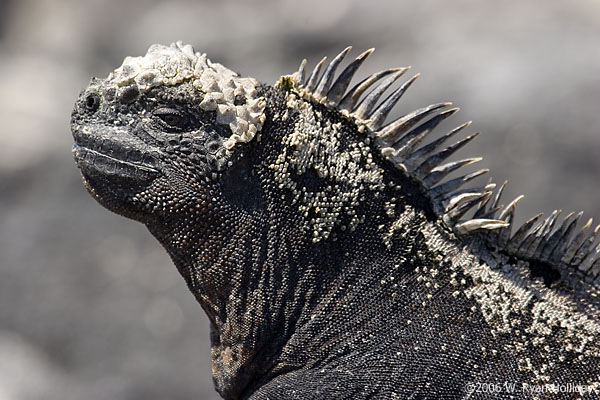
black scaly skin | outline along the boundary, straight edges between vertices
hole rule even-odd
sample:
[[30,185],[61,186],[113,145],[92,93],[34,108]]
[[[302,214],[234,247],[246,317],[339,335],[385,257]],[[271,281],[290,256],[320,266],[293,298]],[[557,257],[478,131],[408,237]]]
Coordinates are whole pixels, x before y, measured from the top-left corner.
[[[467,287],[477,285],[470,276],[450,267],[465,245],[439,221],[420,185],[382,157],[375,144],[368,144],[373,160],[383,171],[383,189],[366,188],[352,212],[365,218],[354,230],[340,228],[349,217],[343,215],[328,239],[314,242],[310,222],[316,215],[300,213],[289,192],[275,181],[272,165],[282,150],[282,139],[292,131],[299,115],[292,109],[285,120],[281,115],[286,106],[287,88],[260,87],[259,92],[267,101],[265,122],[258,139],[236,147],[229,156],[223,148],[223,140],[232,134],[226,126],[215,123],[215,113],[198,110],[201,95],[187,82],[169,87],[158,87],[140,94],[134,86],[116,92],[103,86],[103,80],[94,80],[77,101],[72,116],[75,158],[91,195],[107,209],[145,224],[167,251],[211,322],[213,374],[217,390],[225,399],[337,399],[364,398],[435,399],[490,398],[489,393],[470,393],[468,383],[532,382],[532,375],[518,366],[518,357],[507,347],[508,337],[493,335],[477,302],[463,293],[455,294],[454,280]],[[586,357],[583,363],[567,356],[551,374],[551,383],[590,382],[597,378],[600,357]],[[365,139],[352,121],[313,101],[323,120],[341,123],[347,144]],[[309,171],[293,177],[298,185],[317,191],[326,186],[347,184]],[[381,226],[388,228],[401,214],[411,215],[394,229],[389,247],[381,239]],[[426,235],[433,230],[446,243],[444,248],[434,248]],[[522,393],[499,392],[492,399],[533,398]],[[543,399],[577,398],[546,392]],[[435,277],[431,286],[422,277],[429,274]],[[391,201],[397,206],[391,213],[385,204]],[[470,240],[477,245],[476,234]]]

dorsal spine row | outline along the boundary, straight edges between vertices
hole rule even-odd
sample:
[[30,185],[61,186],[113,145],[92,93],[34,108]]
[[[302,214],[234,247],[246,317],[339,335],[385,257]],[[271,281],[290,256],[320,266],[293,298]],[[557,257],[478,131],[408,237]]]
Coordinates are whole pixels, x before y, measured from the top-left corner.
[[[303,60],[298,71],[290,77],[294,80],[302,96],[320,102],[354,120],[361,131],[365,131],[375,140],[381,151],[396,167],[422,184],[428,193],[436,213],[447,227],[460,237],[477,232],[483,234],[489,246],[519,258],[548,263],[570,275],[574,274],[596,288],[600,288],[600,246],[597,242],[600,225],[592,229],[592,218],[576,233],[576,227],[583,213],[570,213],[558,224],[560,210],[555,210],[547,219],[541,219],[542,214],[538,214],[523,224],[512,235],[512,227],[516,205],[524,196],[519,196],[505,207],[499,202],[507,181],[494,193],[497,185],[489,181],[486,186],[465,188],[466,183],[489,171],[482,169],[442,182],[448,175],[461,168],[482,160],[481,156],[443,163],[445,160],[476,137],[478,133],[472,134],[448,146],[442,146],[446,141],[470,125],[469,121],[425,145],[420,147],[423,140],[444,120],[457,112],[459,108],[449,108],[452,104],[447,102],[434,104],[418,109],[384,125],[390,111],[419,76],[415,74],[384,98],[384,94],[410,67],[387,69],[369,76],[348,90],[354,76],[364,61],[375,49],[370,49],[359,55],[334,79],[338,67],[352,48],[348,46],[332,60],[322,73],[326,60],[326,56],[317,64],[309,76],[305,77],[306,60]],[[464,217],[469,212],[473,212],[471,217]]]

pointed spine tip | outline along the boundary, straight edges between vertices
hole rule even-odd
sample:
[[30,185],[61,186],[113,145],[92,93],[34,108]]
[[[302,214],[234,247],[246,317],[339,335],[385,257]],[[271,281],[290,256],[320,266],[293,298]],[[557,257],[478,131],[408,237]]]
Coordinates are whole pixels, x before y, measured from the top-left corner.
[[372,54],[375,50],[375,48],[373,47],[369,49],[368,49],[362,53],[356,58],[361,60],[366,58]]
[[307,65],[307,60],[305,57],[300,64],[298,71],[296,73],[296,79],[297,79],[300,86],[304,86],[305,73],[306,63]]

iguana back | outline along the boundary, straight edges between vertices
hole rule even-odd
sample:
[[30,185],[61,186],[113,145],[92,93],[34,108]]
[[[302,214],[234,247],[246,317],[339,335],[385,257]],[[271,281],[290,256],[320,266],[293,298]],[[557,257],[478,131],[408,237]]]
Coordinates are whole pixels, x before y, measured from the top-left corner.
[[105,80],[94,79],[77,101],[72,117],[75,157],[89,192],[106,208],[145,224],[168,252],[211,321],[213,375],[218,392],[225,398],[387,398],[449,399],[474,398],[575,398],[585,391],[600,392],[600,263],[596,241],[600,227],[592,228],[592,221],[577,229],[581,213],[560,219],[558,210],[546,219],[536,216],[518,228],[511,227],[518,198],[501,207],[502,184],[465,188],[464,184],[488,171],[480,170],[455,178],[447,177],[481,159],[445,161],[477,135],[470,135],[447,146],[446,142],[469,126],[468,122],[430,141],[427,135],[456,111],[446,102],[425,107],[386,124],[387,115],[417,76],[383,95],[409,69],[397,67],[369,76],[351,88],[351,79],[372,50],[362,53],[336,76],[336,70],[351,48],[345,49],[326,67],[324,58],[306,78],[303,63],[297,73],[282,77],[274,87],[240,76],[178,42],[169,47],[153,45],[144,57],[129,58]]

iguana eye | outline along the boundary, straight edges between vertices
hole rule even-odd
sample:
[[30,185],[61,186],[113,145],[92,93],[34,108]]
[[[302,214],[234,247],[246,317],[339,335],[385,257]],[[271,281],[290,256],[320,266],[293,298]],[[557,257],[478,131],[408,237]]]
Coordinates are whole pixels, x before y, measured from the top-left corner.
[[160,108],[155,110],[153,114],[161,123],[164,127],[173,129],[183,129],[187,123],[187,119],[185,115],[177,110],[170,108]]
[[161,115],[160,117],[163,121],[169,125],[174,126],[178,126],[181,120],[181,116],[174,114],[164,114],[166,115]]

